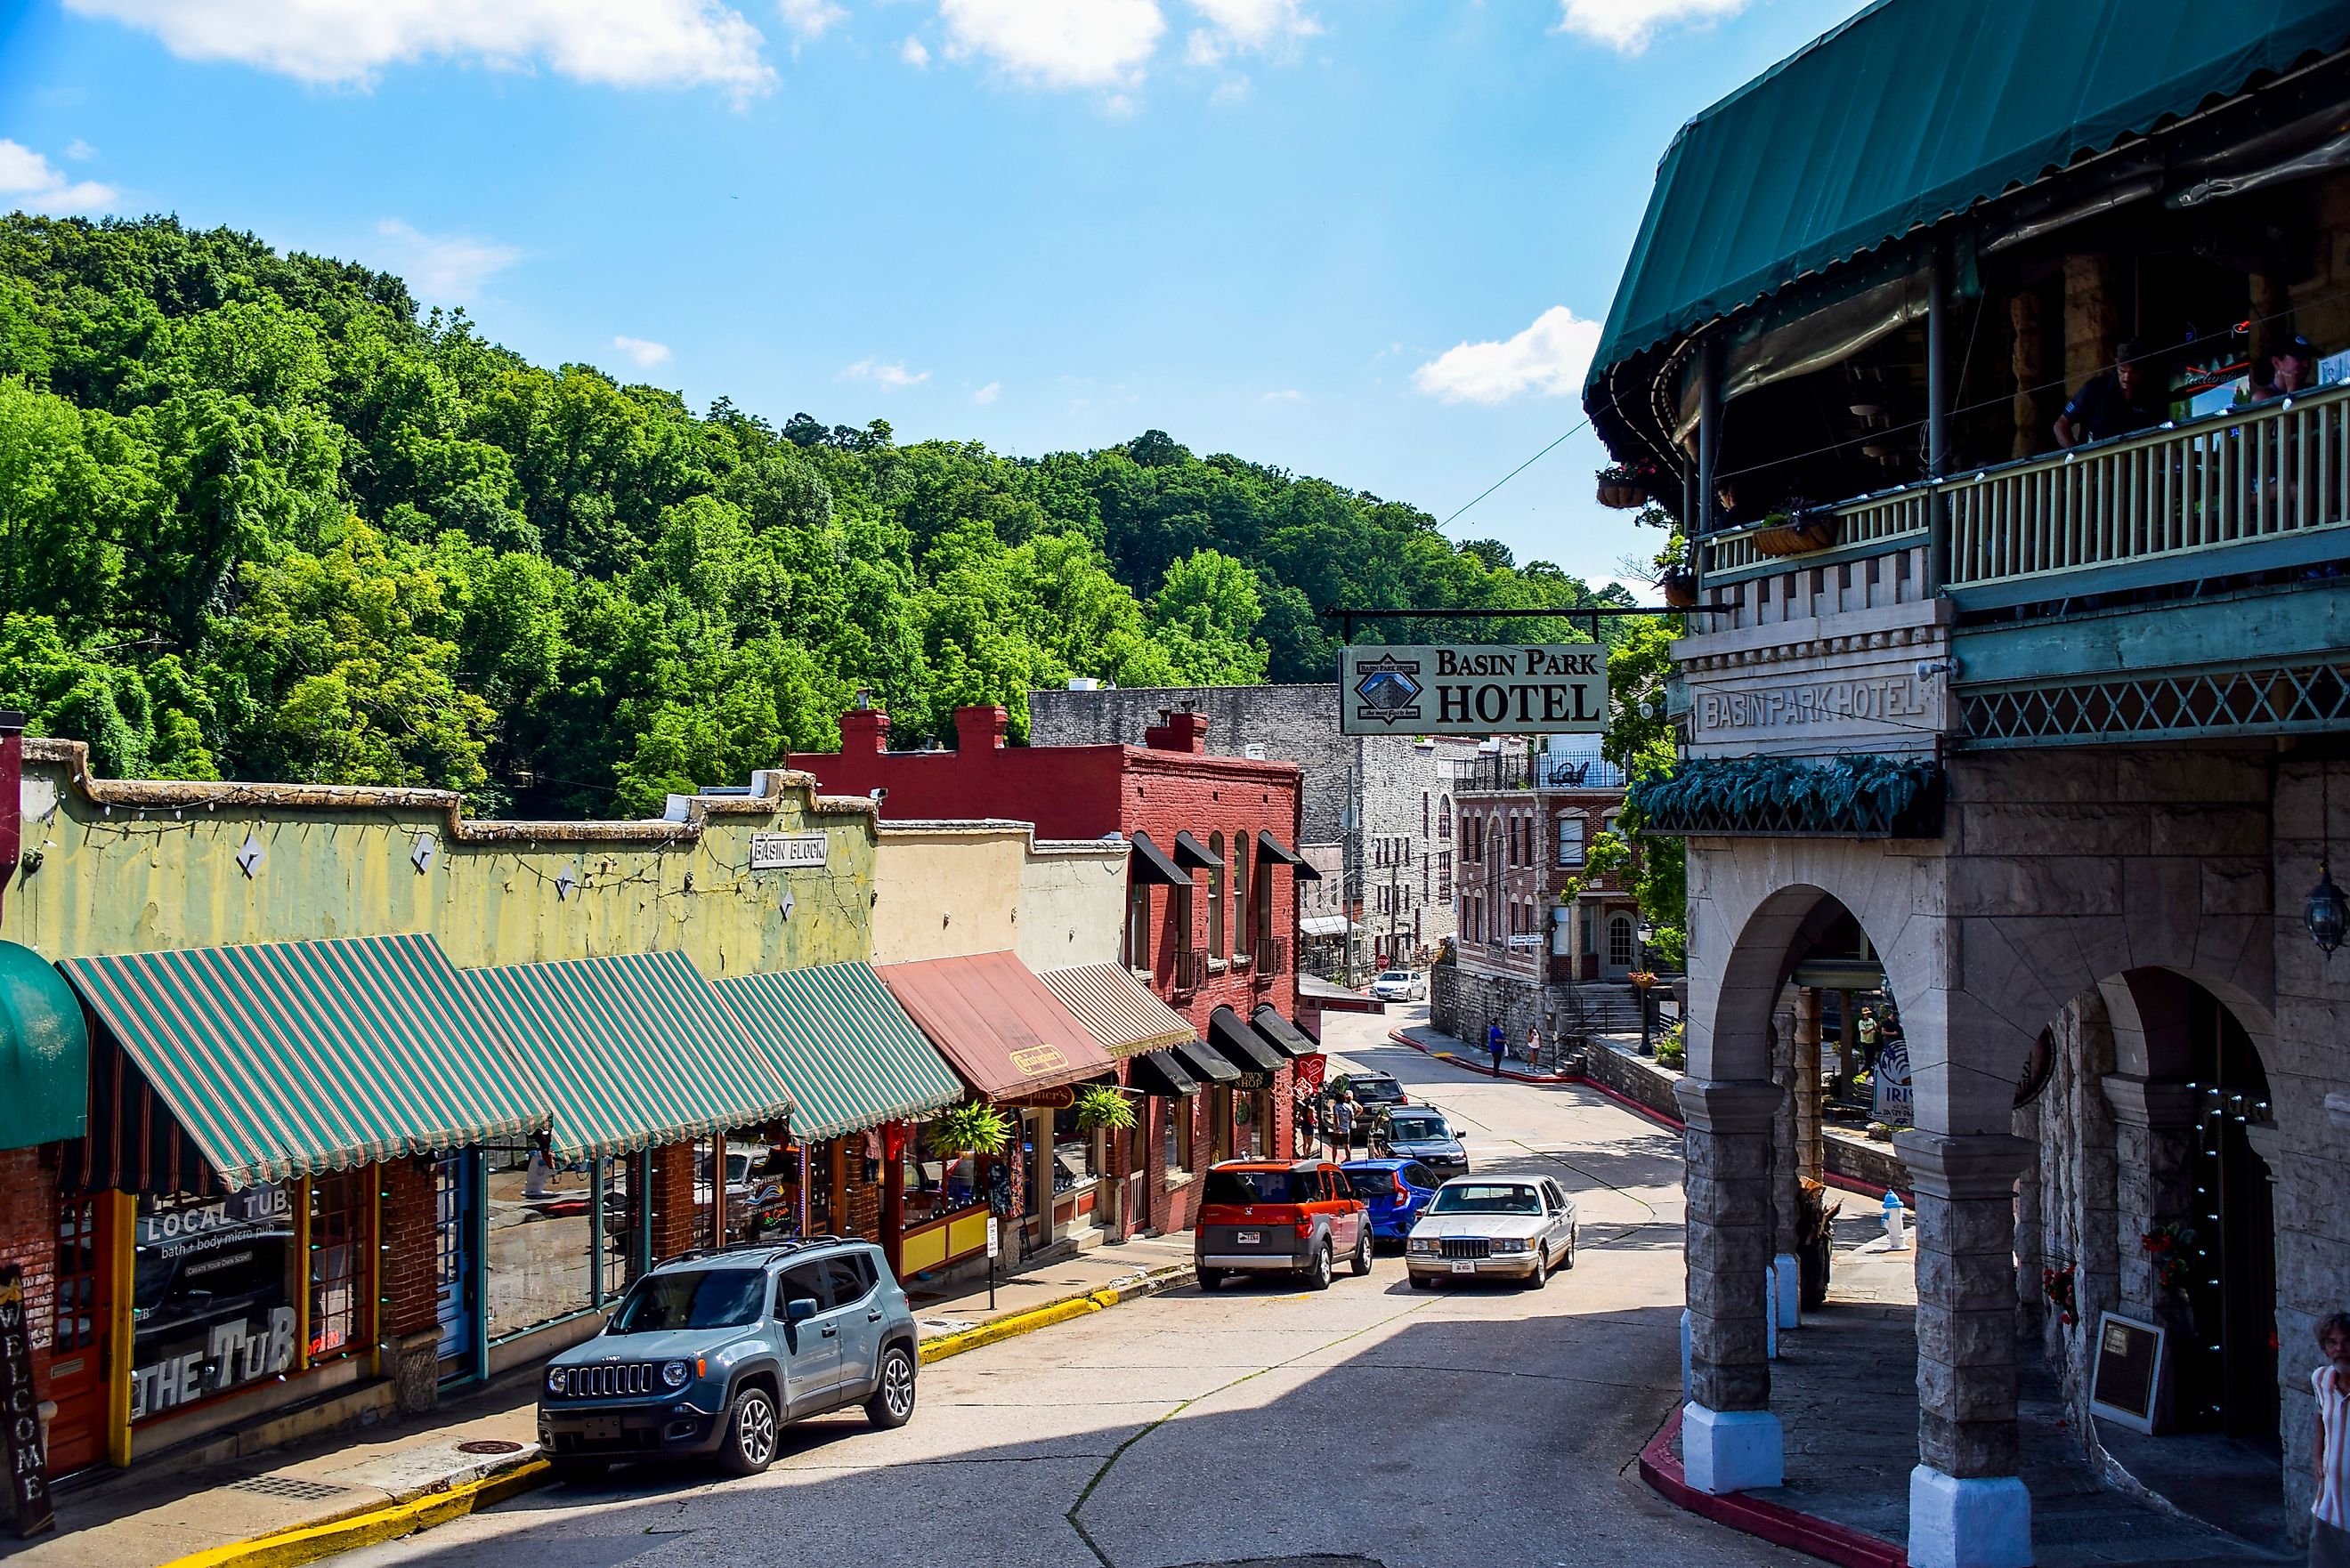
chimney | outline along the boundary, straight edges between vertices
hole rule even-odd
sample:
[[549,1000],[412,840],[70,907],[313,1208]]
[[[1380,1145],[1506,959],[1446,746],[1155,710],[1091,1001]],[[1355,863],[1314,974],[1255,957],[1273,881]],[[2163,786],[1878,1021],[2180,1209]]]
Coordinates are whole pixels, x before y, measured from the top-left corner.
[[5,891],[18,868],[21,847],[21,795],[22,735],[27,718],[23,712],[0,710],[0,916],[5,916]]
[[965,753],[1003,749],[1008,729],[1008,713],[1001,705],[958,707],[954,712],[958,751]]
[[860,694],[859,706],[841,715],[839,725],[842,755],[875,755],[886,751],[890,721],[886,711],[868,705]]
[[1204,754],[1208,721],[1204,715],[1187,710],[1160,710],[1159,723],[1145,730],[1145,743],[1149,749]]

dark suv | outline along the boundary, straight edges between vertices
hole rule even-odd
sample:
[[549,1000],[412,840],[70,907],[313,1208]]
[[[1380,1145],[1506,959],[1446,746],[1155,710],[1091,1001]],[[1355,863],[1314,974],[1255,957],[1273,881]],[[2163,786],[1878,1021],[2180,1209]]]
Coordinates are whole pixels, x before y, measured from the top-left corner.
[[598,1335],[555,1356],[546,1368],[538,1405],[539,1442],[560,1477],[591,1479],[613,1461],[681,1454],[712,1455],[729,1474],[754,1475],[773,1462],[782,1424],[860,1401],[876,1427],[901,1427],[913,1412],[919,1356],[915,1320],[879,1250],[869,1243],[827,1237],[786,1246],[768,1243],[686,1253],[637,1280]]

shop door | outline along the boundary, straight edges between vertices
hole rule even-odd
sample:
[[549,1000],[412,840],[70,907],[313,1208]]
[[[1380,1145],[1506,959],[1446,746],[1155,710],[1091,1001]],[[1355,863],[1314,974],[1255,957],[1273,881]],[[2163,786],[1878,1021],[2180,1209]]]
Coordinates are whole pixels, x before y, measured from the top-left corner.
[[444,1376],[471,1373],[478,1274],[473,1255],[473,1215],[477,1201],[473,1158],[463,1154],[442,1158],[435,1166],[435,1200],[436,1316],[440,1333],[438,1351]]
[[57,1207],[54,1300],[51,1323],[51,1359],[47,1396],[58,1407],[49,1430],[48,1468],[53,1478],[99,1463],[106,1455],[107,1356],[106,1333],[111,1295],[107,1262],[111,1238],[109,1195],[59,1195]]

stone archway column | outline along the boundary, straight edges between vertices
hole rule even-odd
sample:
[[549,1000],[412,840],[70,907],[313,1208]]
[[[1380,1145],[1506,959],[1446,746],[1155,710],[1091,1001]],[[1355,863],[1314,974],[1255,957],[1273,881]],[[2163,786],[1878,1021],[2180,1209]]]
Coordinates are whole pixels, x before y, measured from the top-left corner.
[[[2161,1081],[2128,1073],[2104,1075],[2102,1086],[2115,1126],[2116,1245],[2119,1298],[2124,1310],[2167,1328],[2174,1345],[2191,1344],[2192,1316],[2183,1295],[2159,1288],[2154,1258],[2146,1251],[2141,1239],[2158,1225],[2192,1221],[2195,1217],[2193,1168],[2198,1093],[2184,1083]],[[2175,1386],[2158,1390],[2157,1421],[2166,1427],[2174,1417]],[[2166,1362],[2166,1385],[2170,1383],[2171,1366]]]
[[2027,1568],[2033,1562],[2030,1495],[2019,1475],[2014,1188],[2033,1147],[2009,1134],[1950,1135],[1911,1130],[1894,1140],[1913,1178],[1917,1204],[1918,1350],[1921,1461],[1910,1477],[1908,1562],[1916,1568]]
[[1796,1252],[1802,1168],[1802,1129],[1803,1078],[1798,1070],[1799,1017],[1792,1003],[1775,1011],[1773,1019],[1773,1079],[1784,1092],[1773,1110],[1772,1181],[1774,1226],[1771,1268],[1771,1309],[1781,1330],[1799,1326],[1801,1293]]
[[1773,1129],[1783,1091],[1771,1083],[1684,1080],[1674,1090],[1686,1122],[1686,1260],[1690,1344],[1690,1399],[1684,1409],[1682,1438],[1685,1476],[1690,1486],[1712,1495],[1783,1484],[1783,1439],[1779,1419],[1769,1411],[1766,1272],[1772,1262],[1776,1218],[1772,1192]]

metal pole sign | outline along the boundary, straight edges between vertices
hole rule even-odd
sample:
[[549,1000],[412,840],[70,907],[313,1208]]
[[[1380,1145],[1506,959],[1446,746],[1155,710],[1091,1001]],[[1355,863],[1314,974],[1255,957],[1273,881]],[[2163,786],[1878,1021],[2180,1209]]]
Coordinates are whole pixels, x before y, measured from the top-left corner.
[[989,1310],[993,1312],[996,1306],[995,1297],[997,1262],[1001,1251],[999,1218],[991,1212],[986,1220],[986,1255],[988,1262]]
[[1489,735],[1498,732],[1599,733],[1608,727],[1607,649],[1595,643],[1572,644],[1347,645],[1340,650],[1341,733],[1354,735]]
[[0,1423],[5,1423],[5,1435],[0,1437],[0,1452],[5,1459],[16,1527],[20,1538],[27,1538],[54,1527],[54,1520],[39,1416],[39,1397],[34,1383],[21,1267],[11,1265],[0,1269]]

